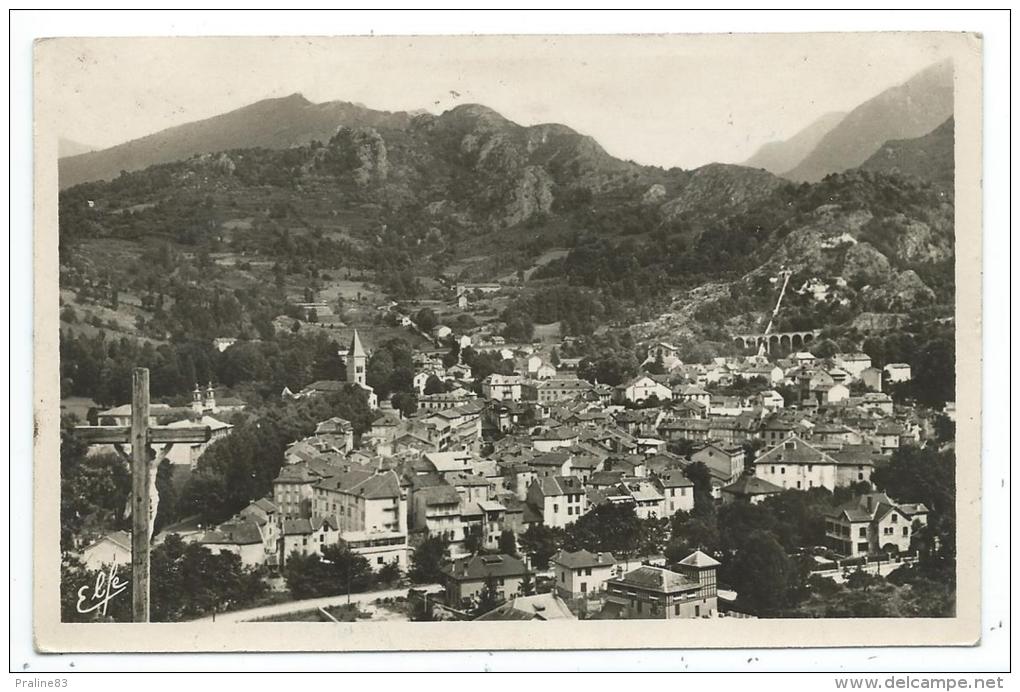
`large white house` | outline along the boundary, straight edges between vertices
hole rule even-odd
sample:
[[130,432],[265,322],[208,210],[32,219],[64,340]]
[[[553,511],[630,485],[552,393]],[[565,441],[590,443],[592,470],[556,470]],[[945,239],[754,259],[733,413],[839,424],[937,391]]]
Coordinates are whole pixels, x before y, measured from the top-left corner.
[[618,401],[641,402],[655,396],[661,401],[672,400],[672,389],[648,375],[640,375],[616,387],[615,392]]

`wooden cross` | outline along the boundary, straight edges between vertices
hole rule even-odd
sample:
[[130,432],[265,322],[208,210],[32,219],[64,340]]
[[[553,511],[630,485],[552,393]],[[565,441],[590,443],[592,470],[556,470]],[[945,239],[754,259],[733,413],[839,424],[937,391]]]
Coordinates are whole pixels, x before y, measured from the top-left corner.
[[[211,439],[210,427],[181,427],[153,426],[149,424],[149,371],[145,368],[134,368],[133,375],[131,426],[77,426],[76,430],[80,437],[89,444],[112,444],[119,454],[130,462],[132,485],[130,506],[132,521],[132,556],[133,622],[149,622],[149,558],[155,495],[154,489],[156,469],[175,443],[204,443]],[[161,445],[162,447],[153,459],[150,445]],[[130,458],[124,450],[123,444],[131,444]]]

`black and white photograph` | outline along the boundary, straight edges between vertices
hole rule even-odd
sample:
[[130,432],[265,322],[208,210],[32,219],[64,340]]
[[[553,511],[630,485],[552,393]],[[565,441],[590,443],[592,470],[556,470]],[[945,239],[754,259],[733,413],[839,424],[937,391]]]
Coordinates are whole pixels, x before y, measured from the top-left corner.
[[720,646],[971,645],[980,637],[980,355],[980,266],[981,36],[964,32],[813,34],[52,38],[35,43],[36,156],[53,174],[36,182],[36,337],[38,382],[35,517],[37,647],[47,651],[378,650],[621,647]]

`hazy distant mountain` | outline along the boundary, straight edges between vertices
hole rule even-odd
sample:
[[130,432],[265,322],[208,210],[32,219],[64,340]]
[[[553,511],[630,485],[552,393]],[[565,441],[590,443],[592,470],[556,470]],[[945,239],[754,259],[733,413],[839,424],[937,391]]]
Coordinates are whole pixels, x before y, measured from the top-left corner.
[[947,60],[929,67],[901,85],[888,89],[854,109],[843,120],[824,136],[802,162],[783,175],[795,181],[817,181],[830,173],[844,171],[861,165],[888,141],[915,138],[931,132],[953,114],[953,65]]
[[912,176],[943,185],[952,186],[954,181],[954,119],[950,118],[932,132],[918,138],[892,141],[887,142],[860,167],[864,170],[888,173],[896,173]]
[[59,161],[59,180],[61,189],[84,182],[114,178],[122,171],[140,170],[155,164],[177,161],[196,155],[233,149],[259,147],[280,149],[307,144],[313,140],[326,141],[342,126],[368,126],[392,128],[405,128],[413,116],[406,113],[378,111],[345,102],[311,103],[298,93],[287,97],[264,100],[218,116],[174,127],[100,151],[70,156]]
[[843,112],[832,112],[822,116],[787,140],[767,143],[741,165],[756,168],[762,168],[775,174],[780,175],[798,165],[816,146],[823,137],[827,134],[847,115]]
[[74,156],[94,151],[96,147],[88,145],[69,139],[61,137],[58,141],[58,157],[62,158]]

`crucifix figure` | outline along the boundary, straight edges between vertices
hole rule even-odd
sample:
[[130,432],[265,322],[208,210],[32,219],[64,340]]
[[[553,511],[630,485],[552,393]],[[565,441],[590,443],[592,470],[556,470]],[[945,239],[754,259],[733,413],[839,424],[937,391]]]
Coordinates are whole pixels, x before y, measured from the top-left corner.
[[[129,504],[132,523],[132,552],[133,622],[149,622],[149,553],[158,496],[155,492],[156,469],[175,443],[207,443],[212,435],[209,427],[192,427],[176,428],[149,424],[149,371],[145,368],[134,368],[133,375],[131,426],[76,426],[76,433],[89,444],[112,444],[119,454],[129,461],[132,478],[131,498]],[[151,445],[163,445],[158,453],[153,454]],[[130,458],[124,449],[124,444],[131,444]]]

